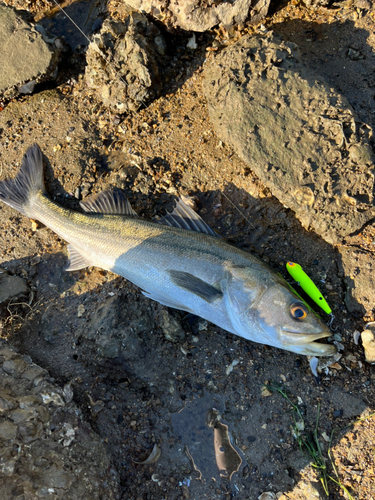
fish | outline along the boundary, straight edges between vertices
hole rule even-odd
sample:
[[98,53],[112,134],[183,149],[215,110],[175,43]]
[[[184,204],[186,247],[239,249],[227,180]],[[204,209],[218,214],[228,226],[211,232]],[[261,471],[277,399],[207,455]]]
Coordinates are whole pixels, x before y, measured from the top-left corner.
[[27,149],[20,168],[14,179],[0,181],[0,200],[29,218],[40,221],[68,243],[69,263],[66,271],[74,271],[93,266],[116,273],[139,287],[145,296],[165,306],[197,315],[231,333],[252,341],[304,355],[329,356],[337,353],[334,345],[316,341],[331,336],[330,330],[292,290],[284,279],[256,256],[224,241],[182,198],[178,200],[175,208],[157,221],[149,221],[138,216],[131,206],[124,192],[118,189],[112,189],[90,196],[79,203],[84,212],[74,211],[55,203],[48,195],[43,181],[43,155],[38,145],[34,144]]

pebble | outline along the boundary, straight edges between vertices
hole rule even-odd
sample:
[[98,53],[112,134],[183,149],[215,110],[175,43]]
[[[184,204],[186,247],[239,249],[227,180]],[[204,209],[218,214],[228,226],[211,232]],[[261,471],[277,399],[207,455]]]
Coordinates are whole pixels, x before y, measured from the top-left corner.
[[13,298],[24,294],[28,292],[28,287],[26,281],[22,278],[18,276],[12,276],[5,272],[1,272],[0,275],[0,304],[8,301]]
[[258,498],[258,500],[277,500],[277,499],[276,495],[272,492],[263,492]]
[[18,376],[24,372],[27,366],[27,363],[20,357],[13,358],[15,359],[5,361],[3,364],[2,369],[8,374],[14,376]]
[[166,43],[164,39],[161,35],[159,35],[154,38],[154,41],[155,45],[158,53],[163,56],[166,55],[167,47]]
[[375,334],[372,330],[367,329],[362,332],[361,337],[362,343],[364,350],[365,354],[365,358],[367,362],[372,364],[375,363]]
[[170,341],[174,343],[183,341],[185,338],[185,332],[182,327],[180,321],[174,316],[173,316],[165,310],[162,310],[160,314],[160,325],[162,329],[165,338]]
[[17,427],[14,423],[7,421],[2,421],[4,422],[0,422],[0,439],[9,440],[13,440],[16,436],[17,431]]
[[82,304],[78,306],[77,313],[77,318],[82,317],[85,312],[85,308]]
[[201,331],[207,331],[208,326],[208,322],[206,320],[202,319],[200,319],[198,323],[198,330]]
[[98,342],[98,350],[101,355],[105,358],[109,358],[111,359],[117,357],[119,354],[120,348],[120,344],[118,340],[113,338],[101,338]]
[[187,44],[187,48],[188,48],[192,50],[196,50],[198,47],[197,43],[196,42],[196,38],[194,32],[192,36],[189,40]]

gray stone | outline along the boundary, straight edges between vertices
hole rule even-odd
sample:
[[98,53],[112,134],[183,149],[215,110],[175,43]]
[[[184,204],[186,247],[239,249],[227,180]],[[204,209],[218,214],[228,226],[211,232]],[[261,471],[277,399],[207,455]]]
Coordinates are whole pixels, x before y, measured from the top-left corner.
[[5,361],[2,366],[2,369],[7,373],[14,376],[19,376],[24,372],[27,367],[27,364],[25,360],[23,360],[20,356],[9,360]]
[[16,407],[16,403],[14,399],[11,397],[9,393],[1,389],[0,390],[0,415],[2,415],[6,412]]
[[31,381],[35,381],[33,382],[40,381],[41,377],[42,376],[47,374],[46,370],[36,365],[33,364],[21,375],[25,378]]
[[4,421],[0,421],[0,439],[8,440],[12,440],[15,439],[17,431],[17,426],[13,423],[6,420],[2,420]]
[[123,24],[109,19],[104,22],[99,34],[93,35],[93,40],[89,46],[86,54],[87,64],[85,75],[87,85],[96,91],[97,96],[105,106],[116,112],[136,111],[141,105],[155,98],[161,88],[157,61],[161,57],[158,51],[159,44],[155,44],[155,37],[161,36],[157,27],[141,14],[132,13]]
[[44,431],[42,422],[29,421],[25,421],[18,423],[18,435],[22,442],[26,444],[36,441],[42,438]]
[[[12,276],[4,272],[0,272],[0,304],[7,302],[11,299],[25,294],[28,292],[28,287],[26,282],[23,278],[16,276]],[[0,7],[0,14],[1,12],[1,5]]]
[[364,412],[367,407],[365,403],[361,398],[357,397],[352,394],[347,392],[343,392],[342,389],[334,388],[332,392],[331,401],[331,405],[333,410],[343,410],[343,418],[351,418],[359,416]]
[[126,3],[136,10],[145,12],[150,14],[160,21],[172,26],[180,28],[189,31],[195,31],[202,32],[210,29],[220,23],[227,27],[236,24],[242,24],[246,21],[250,21],[256,23],[265,17],[268,11],[270,0],[235,0],[230,2],[221,0],[213,2],[203,2],[200,0],[175,0],[171,2],[168,0],[126,0]]
[[43,390],[39,393],[41,397],[44,404],[48,405],[52,403],[56,406],[64,406],[64,402],[63,398],[60,393],[62,392],[60,388],[56,388],[56,391],[52,390],[48,391]]
[[374,184],[374,162],[369,142],[372,132],[367,125],[360,123],[346,99],[328,86],[324,81],[305,66],[295,44],[285,42],[279,37],[269,33],[263,36],[245,37],[225,49],[209,61],[205,68],[203,88],[208,102],[210,116],[218,136],[230,145],[270,189],[283,205],[293,210],[305,228],[314,230],[330,243],[339,243],[347,235],[359,229],[375,216],[373,188]]
[[180,321],[175,317],[170,314],[165,310],[161,310],[159,317],[160,321],[160,325],[163,331],[164,337],[168,340],[172,342],[182,342],[185,338],[185,332],[182,327]]
[[59,54],[58,50],[52,45],[47,43],[39,32],[28,22],[24,19],[24,15],[5,5],[0,5],[0,50],[2,61],[2,68],[0,74],[0,93],[7,98],[11,98],[19,92],[29,92],[30,90],[23,85],[32,82],[34,88],[36,83],[46,80],[55,78],[56,74]]
[[66,490],[70,487],[72,483],[74,478],[66,471],[52,467],[44,473],[43,479],[46,484],[50,487],[54,487],[59,488]]
[[352,313],[371,314],[375,301],[375,265],[372,256],[369,252],[359,250],[352,247],[341,247],[340,249],[342,270],[345,276],[344,279],[346,290],[344,300],[348,311]]
[[153,326],[153,322],[150,317],[151,316],[146,315],[142,315],[138,318],[133,319],[129,322],[129,326],[132,330],[134,332],[138,335],[139,334],[152,330]]
[[21,408],[14,410],[9,414],[9,418],[16,424],[27,421],[31,420],[34,416],[34,411],[31,409],[19,409]]
[[120,344],[118,340],[111,338],[107,338],[103,337],[105,338],[100,338],[98,342],[98,350],[101,356],[105,357],[106,358],[114,358],[118,356],[119,354]]
[[41,402],[41,398],[36,396],[30,395],[24,395],[26,396],[22,396],[18,397],[18,401],[19,407],[23,409],[25,408],[29,408],[33,406],[37,405]]
[[[97,500],[104,498],[111,500],[118,499],[118,474],[110,468],[110,460],[101,439],[85,421],[81,412],[73,402],[63,403],[60,395],[61,389],[53,384],[46,371],[33,364],[28,356],[22,357],[11,349],[5,348],[6,343],[0,339],[0,369],[5,365],[8,370],[6,377],[6,390],[0,387],[0,470],[1,498],[49,498],[77,500]],[[43,381],[35,387],[35,377],[19,377],[19,371],[13,368],[20,360],[27,366],[23,374],[32,372],[39,377],[43,377]]]
[[7,476],[11,476],[13,473],[14,475],[15,467],[17,459],[15,457],[5,461],[0,461],[0,472],[5,475]]
[[4,348],[0,350],[0,358],[2,358],[2,360],[0,360],[1,361],[12,359],[17,356],[18,356],[16,352],[12,350],[7,348]]

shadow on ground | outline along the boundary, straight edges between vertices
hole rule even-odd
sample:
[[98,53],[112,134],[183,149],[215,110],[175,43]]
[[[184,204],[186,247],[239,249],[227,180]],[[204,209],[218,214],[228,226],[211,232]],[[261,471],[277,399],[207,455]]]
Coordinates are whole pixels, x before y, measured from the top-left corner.
[[[314,429],[320,404],[319,431],[329,436],[333,428],[342,427],[361,415],[367,407],[373,409],[374,388],[363,384],[362,379],[369,367],[327,371],[317,380],[313,377],[306,358],[239,338],[199,319],[174,310],[168,310],[168,314],[182,324],[186,339],[172,343],[166,339],[162,319],[164,307],[145,298],[136,287],[123,279],[97,269],[71,273],[63,272],[67,259],[65,253],[42,254],[40,262],[31,264],[33,256],[15,261],[3,262],[2,267],[16,273],[25,272],[35,290],[32,314],[14,330],[9,341],[50,372],[59,384],[71,383],[75,400],[93,426],[106,443],[114,464],[120,472],[124,498],[142,498],[153,482],[153,498],[161,498],[167,490],[169,499],[180,498],[183,488],[188,488],[193,498],[216,497],[257,498],[260,493],[274,488],[285,492],[291,490],[309,461],[301,453],[291,431],[293,420],[289,403],[278,394],[264,395],[262,388],[267,381],[273,381],[285,388],[291,399],[298,404],[308,432]],[[303,261],[312,278],[320,284],[322,275],[331,288],[325,291],[337,317],[339,333],[345,320],[345,329],[352,332],[357,320],[346,313],[343,304],[343,278],[340,274],[340,256],[331,246],[301,228],[291,213],[271,198],[256,200],[242,189],[229,184],[224,192],[216,191],[198,194],[201,215],[216,231],[235,244],[258,255],[285,274],[281,264],[288,260]],[[234,449],[241,460],[238,471],[230,479],[220,472],[214,460],[213,432],[207,425],[207,417],[214,408],[228,427]],[[155,465],[139,465],[133,462],[146,459],[156,442],[161,448],[161,457]],[[350,336],[344,337],[345,355],[353,350]],[[243,216],[228,203],[228,198],[242,208]],[[321,442],[323,454],[327,452],[327,443]],[[17,307],[11,310],[22,315],[26,313]],[[345,433],[334,437],[333,444]],[[205,473],[200,479],[197,471]]]

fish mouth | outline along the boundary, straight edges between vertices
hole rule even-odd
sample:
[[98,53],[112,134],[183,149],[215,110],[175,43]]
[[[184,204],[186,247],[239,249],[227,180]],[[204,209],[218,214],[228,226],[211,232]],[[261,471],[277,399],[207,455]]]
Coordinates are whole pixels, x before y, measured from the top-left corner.
[[302,349],[298,351],[308,356],[334,356],[337,352],[337,346],[330,344],[325,344],[317,342],[310,342],[312,343],[303,344],[297,347]]
[[329,331],[324,331],[317,333],[299,333],[284,329],[282,328],[281,339],[284,344],[289,346],[289,349],[306,355],[321,356],[330,356],[337,353],[337,349],[335,345],[315,342],[317,340],[329,337],[333,334]]

